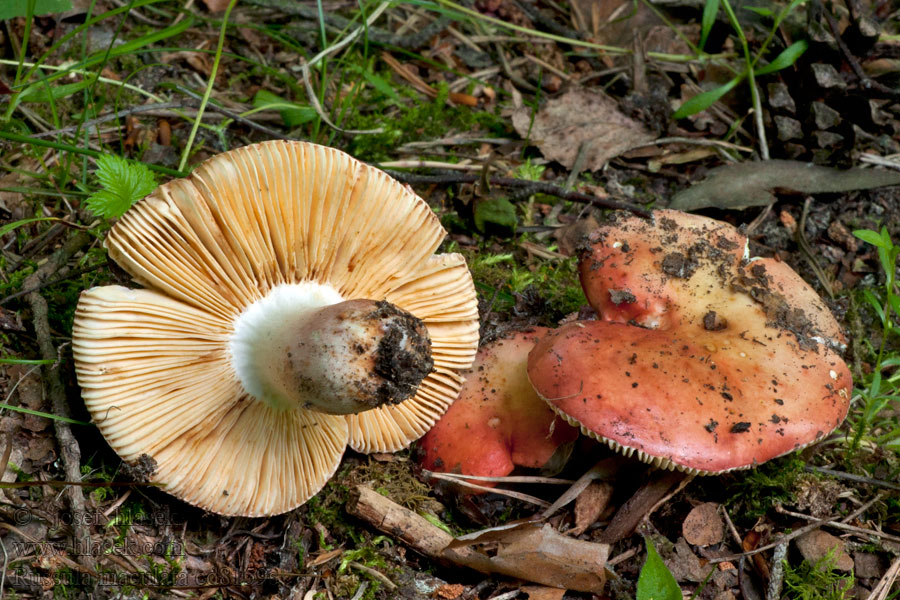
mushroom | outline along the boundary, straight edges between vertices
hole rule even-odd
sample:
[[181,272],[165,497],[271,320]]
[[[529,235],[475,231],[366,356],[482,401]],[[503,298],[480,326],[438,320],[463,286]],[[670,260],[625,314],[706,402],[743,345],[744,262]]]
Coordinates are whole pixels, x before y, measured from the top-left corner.
[[106,241],[109,255],[145,289],[105,286],[83,291],[75,315],[73,346],[77,376],[88,410],[112,448],[127,462],[155,465],[151,480],[184,501],[223,515],[261,516],[282,513],[300,505],[322,488],[336,469],[347,445],[361,452],[396,452],[424,434],[456,397],[463,381],[460,372],[471,365],[478,343],[477,305],[472,279],[460,254],[434,254],[445,234],[434,212],[421,198],[380,171],[355,160],[340,151],[308,143],[264,142],[221,154],[199,165],[189,177],[166,183],[127,212],[111,230]]
[[852,376],[839,353],[845,343],[838,324],[814,291],[785,264],[767,258],[745,259],[747,239],[729,224],[663,209],[649,221],[624,215],[595,231],[590,238],[591,247],[580,263],[581,284],[601,320],[569,323],[540,340],[528,358],[528,375],[536,391],[564,418],[590,436],[622,452],[658,466],[698,474],[711,474],[747,468],[813,443],[838,426],[848,411]]
[[[482,347],[466,377],[459,397],[432,429],[420,440],[419,447],[423,453],[421,464],[429,470],[479,476],[502,477],[512,472],[516,465],[531,468],[543,467],[559,447],[576,439],[578,431],[558,418],[545,402],[536,395],[528,380],[526,370],[527,356],[537,340],[548,332],[548,328],[536,327],[525,331],[516,332]],[[493,486],[493,483],[478,481],[480,485]]]

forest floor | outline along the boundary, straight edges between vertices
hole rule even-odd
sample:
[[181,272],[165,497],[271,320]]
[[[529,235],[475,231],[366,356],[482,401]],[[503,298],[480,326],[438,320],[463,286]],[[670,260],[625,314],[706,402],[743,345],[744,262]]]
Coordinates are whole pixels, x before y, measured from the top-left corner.
[[[524,598],[884,599],[898,597],[900,564],[900,294],[895,283],[900,226],[900,153],[900,5],[889,0],[768,0],[733,4],[728,0],[419,0],[411,2],[240,0],[232,8],[224,0],[18,0],[0,8],[0,315],[0,451],[6,466],[0,498],[1,598],[384,598],[495,599]],[[91,286],[129,282],[102,246],[117,209],[114,190],[97,175],[97,159],[109,154],[147,165],[158,184],[221,152],[268,139],[303,140],[336,147],[407,182],[436,212],[449,235],[441,249],[464,254],[478,291],[482,344],[515,329],[589,316],[577,271],[577,239],[618,206],[685,209],[744,227],[754,255],[778,258],[792,267],[821,295],[846,332],[854,389],[848,418],[821,442],[753,469],[691,479],[660,472],[581,437],[551,469],[521,474],[554,477],[564,485],[506,482],[494,493],[476,495],[421,472],[416,447],[392,455],[347,453],[336,474],[320,493],[293,512],[268,518],[227,518],[199,510],[146,483],[114,453],[90,419],[76,381],[70,343],[78,294]],[[602,502],[585,490],[546,522],[568,540],[578,540],[607,555],[602,586],[578,584],[578,575],[560,564],[556,587],[541,584],[546,562],[524,563],[526,581],[422,554],[346,510],[362,489],[371,489],[456,536],[528,518],[540,510],[521,495],[551,504],[578,478],[612,459],[618,466]],[[728,163],[742,166],[715,187],[696,185]],[[652,542],[681,592],[667,584],[665,570],[645,563]],[[862,171],[805,175],[800,163]],[[499,533],[482,551],[495,554],[505,541]],[[114,197],[101,206],[88,200],[104,189]],[[614,521],[621,530],[613,541],[603,534]]]

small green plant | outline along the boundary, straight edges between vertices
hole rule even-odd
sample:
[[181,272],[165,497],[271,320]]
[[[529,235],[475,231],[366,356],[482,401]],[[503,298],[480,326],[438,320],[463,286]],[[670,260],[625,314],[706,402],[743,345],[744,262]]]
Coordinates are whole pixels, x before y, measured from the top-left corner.
[[900,430],[895,421],[878,422],[878,418],[883,409],[899,400],[900,372],[884,378],[883,372],[900,366],[900,356],[887,352],[887,344],[890,338],[898,334],[900,325],[897,320],[900,316],[900,293],[897,288],[896,271],[900,247],[894,244],[886,227],[882,227],[880,231],[858,230],[853,232],[856,237],[874,246],[877,250],[880,265],[884,275],[884,284],[880,290],[866,289],[862,291],[863,300],[874,312],[882,326],[881,342],[878,349],[872,373],[857,391],[862,400],[862,416],[856,421],[850,447],[851,453],[857,450],[868,431],[877,430],[882,432],[872,440],[876,446],[900,452]]
[[645,536],[645,541],[647,552],[647,558],[642,568],[638,579],[636,600],[682,600],[682,593],[673,575],[666,566],[649,538]]
[[87,206],[94,214],[106,218],[114,218],[122,216],[133,204],[153,191],[157,184],[156,179],[152,172],[143,164],[129,161],[119,156],[106,154],[98,158],[96,175],[101,184],[102,188],[87,199]]
[[747,38],[729,0],[706,0],[701,23],[701,33],[700,50],[704,46],[720,8],[723,9],[740,42],[745,64],[743,69],[737,72],[733,78],[725,84],[692,97],[679,107],[673,115],[673,119],[681,119],[705,110],[747,78],[754,101],[754,106],[758,105],[758,92],[755,81],[755,77],[778,71],[793,65],[808,48],[808,41],[800,40],[787,47],[776,57],[765,66],[759,67],[758,64],[765,54],[774,35],[788,15],[807,0],[794,0],[776,14],[768,8],[752,8],[756,13],[773,19],[773,25],[767,37],[755,55],[751,52]]
[[852,596],[854,577],[852,573],[845,576],[835,571],[835,549],[832,549],[828,554],[812,564],[805,560],[797,567],[793,567],[785,560],[784,582],[785,596],[788,600],[846,600]]

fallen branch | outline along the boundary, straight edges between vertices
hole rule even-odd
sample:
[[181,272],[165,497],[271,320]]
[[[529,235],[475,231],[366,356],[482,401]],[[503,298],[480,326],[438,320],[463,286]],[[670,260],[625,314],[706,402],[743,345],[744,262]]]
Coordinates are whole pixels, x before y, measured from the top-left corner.
[[[43,359],[53,361],[52,365],[42,369],[47,393],[52,403],[52,412],[59,416],[71,418],[66,397],[65,387],[59,373],[59,349],[53,345],[48,316],[48,306],[46,301],[36,290],[27,295],[32,311],[32,320]],[[69,259],[94,239],[90,234],[84,231],[80,231],[74,235],[37,270],[26,279],[23,285],[24,289],[37,288],[67,263]],[[81,479],[81,457],[80,448],[67,422],[55,418],[53,422],[67,480],[77,481]],[[74,516],[72,524],[79,547],[90,548],[90,529],[79,516],[85,514],[85,501],[80,487],[70,486],[66,488],[70,511]],[[86,556],[82,558],[92,568],[92,557]]]
[[[560,534],[548,524],[539,522],[526,522],[514,523],[456,538],[419,515],[364,486],[358,486],[351,491],[347,506],[347,512],[366,521],[382,531],[402,541],[418,552],[430,557],[468,567],[484,573],[494,573],[535,582],[552,587],[599,593],[604,585],[604,568],[608,556],[609,546],[575,539]],[[489,549],[483,553],[479,548]]]
[[[566,200],[583,204],[590,204],[604,209],[625,210],[645,218],[650,218],[650,212],[635,204],[623,201],[599,198],[591,195],[569,190],[550,183],[539,181],[532,181],[505,177],[487,177],[487,185],[524,190],[528,195],[540,193],[554,196]],[[473,183],[482,181],[482,174],[456,174],[424,175],[387,170],[388,174],[402,183],[413,184],[431,184],[444,185],[464,183]]]

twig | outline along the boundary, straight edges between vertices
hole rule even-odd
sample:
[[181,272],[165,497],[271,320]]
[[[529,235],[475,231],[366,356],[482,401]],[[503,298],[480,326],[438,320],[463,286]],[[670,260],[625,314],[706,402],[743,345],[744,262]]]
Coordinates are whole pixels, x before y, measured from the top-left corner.
[[[531,181],[505,177],[488,177],[489,185],[523,190],[529,195],[540,193],[558,197],[565,200],[583,204],[590,204],[600,208],[629,211],[636,215],[646,218],[650,218],[650,211],[629,202],[605,199],[574,191],[567,190],[561,187],[550,183],[538,181]],[[402,183],[413,184],[433,184],[442,185],[462,183],[473,183],[481,180],[481,174],[457,174],[423,175],[393,171],[386,171],[390,175]]]
[[784,560],[787,554],[788,545],[785,541],[776,546],[772,559],[772,565],[770,571],[770,576],[766,600],[780,600],[783,583],[784,567]]
[[485,492],[489,492],[505,496],[532,504],[545,508],[550,506],[550,503],[533,496],[516,491],[479,485],[460,479],[449,477],[442,473],[432,473],[429,477],[442,480],[450,481],[459,486]]
[[897,557],[867,597],[866,600],[885,600],[890,592],[893,585],[900,573],[900,557]]
[[350,600],[360,600],[366,591],[368,587],[368,581],[363,581],[358,587],[356,592]]
[[390,2],[382,2],[371,14],[366,21],[366,27],[361,26],[357,28],[341,41],[324,50],[308,61],[301,64],[301,72],[308,99],[322,121],[337,131],[347,134],[357,135],[374,134],[382,132],[383,128],[379,128],[368,130],[357,130],[343,129],[332,122],[324,111],[312,86],[309,69],[321,60],[350,44],[390,6]]
[[577,498],[594,480],[601,479],[608,479],[614,477],[621,465],[621,461],[617,461],[613,459],[606,459],[598,462],[587,471],[577,480],[549,507],[541,514],[542,518],[548,518],[556,512]]
[[14,299],[39,291],[44,288],[92,271],[107,265],[105,260],[96,264],[69,271],[62,275],[57,277],[50,277],[33,287],[24,289],[0,299],[0,306]]
[[825,468],[807,465],[804,469],[807,471],[829,475],[840,479],[873,485],[900,491],[900,485],[885,481],[868,477],[853,474]]
[[860,87],[864,90],[873,90],[884,96],[895,100],[900,99],[900,90],[890,88],[868,77],[857,59],[852,53],[841,37],[839,27],[833,16],[827,8],[823,7],[822,12],[834,37],[838,44],[845,58],[856,76],[859,80]]
[[[821,523],[822,526],[848,531],[863,536],[873,536],[885,540],[893,542],[900,542],[900,536],[896,536],[875,530],[849,525],[845,523],[846,519],[841,521],[829,520]],[[778,505],[776,512],[800,519],[809,520],[813,520],[816,518],[805,514],[787,510]]]
[[573,480],[533,476],[510,476],[498,477],[486,476],[466,475],[454,473],[439,473],[423,469],[422,472],[425,476],[455,481],[462,479],[481,481],[509,483],[519,483],[542,484],[561,485],[574,483]]
[[[51,400],[54,414],[71,419],[68,407],[65,388],[58,371],[58,351],[52,341],[48,315],[48,306],[46,301],[36,290],[27,295],[32,311],[32,318],[42,357],[46,360],[55,361],[53,366],[42,369],[48,395]],[[25,280],[24,287],[29,288],[37,287],[69,261],[69,259],[92,241],[93,237],[87,232],[79,231],[51,256],[49,260]],[[68,423],[54,419],[53,423],[67,480],[77,481],[81,479],[80,462],[81,454],[79,446]],[[80,487],[71,486],[66,488],[71,512],[75,515],[72,525],[80,544],[86,544],[80,547],[90,547],[90,529],[78,515],[85,514],[85,501]],[[92,562],[91,556],[86,556],[84,560]]]
[[[207,110],[211,110],[219,113],[231,119],[263,133],[275,139],[288,140],[297,140],[298,138],[287,136],[280,132],[260,124],[239,114],[218,105],[211,103],[207,105]],[[182,87],[178,87],[179,91],[187,95],[196,99],[201,100],[201,96],[192,91]]]
[[375,569],[366,566],[356,561],[350,561],[347,565],[353,568],[366,573],[374,577],[383,583],[390,590],[394,590],[398,586],[385,575]]
[[[710,559],[710,563],[732,562],[773,549],[783,543],[786,543],[810,531],[821,528],[825,524],[833,520],[830,518],[822,518],[814,521],[787,534],[781,536],[774,542],[742,553],[713,558]],[[870,507],[871,503],[866,503],[845,518],[844,520],[851,520],[863,513]],[[864,530],[870,533],[872,533],[868,530]]]
[[677,136],[660,138],[632,146],[619,154],[624,154],[632,150],[648,147],[666,144],[673,144],[677,143],[700,146],[709,146],[749,153],[753,152],[752,148],[720,140],[700,138],[694,138]]

